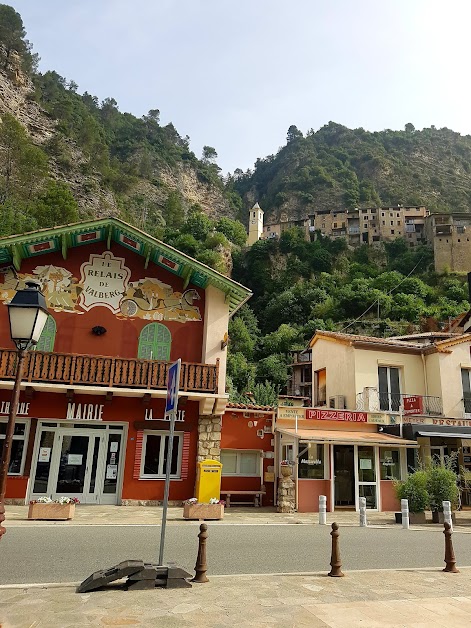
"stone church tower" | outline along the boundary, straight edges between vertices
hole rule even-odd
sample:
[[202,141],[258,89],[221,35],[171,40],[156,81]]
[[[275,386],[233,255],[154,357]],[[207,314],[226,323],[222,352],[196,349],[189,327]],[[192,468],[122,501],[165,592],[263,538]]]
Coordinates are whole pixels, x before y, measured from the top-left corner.
[[261,239],[263,231],[263,220],[264,212],[256,202],[250,211],[249,216],[249,227],[247,243],[248,247],[252,245],[260,239]]

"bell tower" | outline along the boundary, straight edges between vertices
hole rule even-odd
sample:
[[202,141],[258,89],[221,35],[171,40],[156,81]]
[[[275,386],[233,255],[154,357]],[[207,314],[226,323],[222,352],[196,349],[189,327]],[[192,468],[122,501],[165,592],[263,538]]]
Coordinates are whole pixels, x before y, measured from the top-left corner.
[[247,245],[250,246],[256,242],[262,237],[263,229],[263,219],[264,213],[257,201],[252,208],[249,213],[249,229],[248,234]]

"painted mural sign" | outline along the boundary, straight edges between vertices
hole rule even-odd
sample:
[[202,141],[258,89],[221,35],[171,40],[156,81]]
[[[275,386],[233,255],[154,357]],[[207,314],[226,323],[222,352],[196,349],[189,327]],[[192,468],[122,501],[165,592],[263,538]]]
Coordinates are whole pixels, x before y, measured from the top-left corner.
[[81,276],[82,290],[79,297],[79,304],[86,312],[97,306],[102,306],[110,309],[113,313],[117,313],[120,309],[120,303],[126,291],[131,272],[124,264],[124,258],[114,257],[111,252],[106,252],[101,255],[90,255],[89,261],[81,265]]
[[182,292],[174,291],[171,286],[154,277],[144,277],[135,281],[129,281],[132,272],[125,264],[124,258],[114,256],[112,252],[107,251],[100,255],[91,254],[88,261],[82,264],[80,278],[74,277],[68,269],[53,265],[43,265],[35,267],[31,273],[19,273],[11,266],[1,271],[0,278],[0,302],[9,303],[18,289],[24,288],[27,280],[33,279],[40,283],[48,308],[56,312],[67,312],[81,315],[95,307],[105,307],[121,318],[139,318],[152,321],[173,321],[178,322],[201,321],[201,314],[196,302],[201,299],[197,290],[191,288]]

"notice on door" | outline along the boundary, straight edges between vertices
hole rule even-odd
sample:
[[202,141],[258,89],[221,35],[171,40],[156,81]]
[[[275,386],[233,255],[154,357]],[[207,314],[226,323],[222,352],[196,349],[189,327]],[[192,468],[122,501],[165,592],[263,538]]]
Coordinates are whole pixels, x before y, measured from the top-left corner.
[[106,470],[106,479],[113,479],[111,480],[117,479],[117,465],[107,465]]
[[50,461],[51,448],[43,447],[39,448],[38,462],[46,462],[46,463]]
[[68,454],[68,459],[67,464],[70,465],[82,465],[83,455],[81,454]]

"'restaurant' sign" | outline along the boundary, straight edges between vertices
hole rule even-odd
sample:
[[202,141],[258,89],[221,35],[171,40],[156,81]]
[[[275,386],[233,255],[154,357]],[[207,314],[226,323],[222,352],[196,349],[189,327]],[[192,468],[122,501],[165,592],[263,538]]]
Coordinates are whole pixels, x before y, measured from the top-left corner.
[[354,422],[358,422],[367,423],[367,412],[357,412],[341,410],[323,409],[306,409],[306,419],[339,421]]
[[404,415],[414,415],[419,414],[417,415],[423,414],[423,400],[421,396],[404,396],[403,401]]

